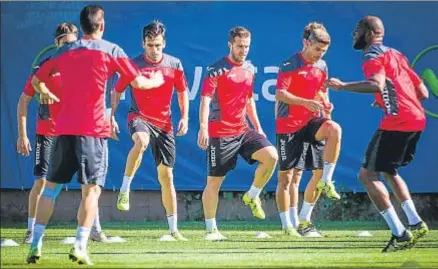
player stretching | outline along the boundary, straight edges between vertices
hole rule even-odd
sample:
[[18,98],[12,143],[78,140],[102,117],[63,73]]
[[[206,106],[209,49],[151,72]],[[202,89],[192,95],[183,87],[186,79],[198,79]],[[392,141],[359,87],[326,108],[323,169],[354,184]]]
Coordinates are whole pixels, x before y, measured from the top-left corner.
[[[129,130],[134,144],[128,156],[123,181],[117,201],[117,208],[122,211],[129,211],[129,199],[130,184],[141,163],[143,154],[150,143],[157,168],[158,179],[161,186],[162,196],[162,202],[165,208],[171,236],[178,240],[188,240],[177,230],[177,202],[173,179],[173,168],[175,161],[175,141],[171,119],[171,103],[174,87],[177,91],[179,104],[181,112],[181,117],[176,135],[181,136],[186,134],[188,129],[188,114],[189,108],[188,87],[181,62],[178,58],[163,53],[166,44],[165,39],[165,27],[160,21],[154,21],[143,28],[143,42],[144,52],[132,60],[143,74],[147,74],[151,72],[163,72],[165,83],[159,87],[147,91],[131,88],[132,105],[128,117]],[[121,93],[128,84],[120,79],[116,86],[113,108],[114,114],[120,98]]]
[[[362,67],[367,80],[363,81],[346,83],[334,78],[330,79],[328,86],[334,89],[373,94],[375,95],[377,105],[383,109],[384,115],[379,127],[370,142],[366,151],[365,158],[359,173],[359,179],[366,189],[370,198],[386,221],[392,232],[391,238],[382,251],[387,252],[400,250],[412,247],[418,239],[422,237],[428,232],[428,228],[418,214],[410,195],[407,185],[398,173],[398,168],[409,164],[413,159],[417,143],[426,124],[425,113],[420,101],[429,97],[427,89],[418,76],[411,68],[406,57],[395,49],[383,45],[384,29],[382,21],[378,17],[368,16],[360,20],[356,26],[353,39],[354,49],[364,51]],[[408,218],[410,231],[405,228],[395,211],[385,186],[378,178],[381,173],[391,188]]]
[[[202,198],[207,232],[205,238],[207,240],[221,240],[225,238],[217,229],[215,216],[218,204],[218,193],[221,185],[227,173],[235,168],[238,155],[242,156],[249,164],[259,163],[254,176],[254,180],[249,191],[244,194],[242,199],[244,204],[250,207],[254,216],[260,219],[265,219],[265,214],[262,208],[259,196],[262,189],[271,177],[277,162],[278,156],[276,150],[267,139],[260,124],[256,111],[256,106],[253,97],[254,65],[245,60],[249,51],[251,40],[251,33],[243,27],[235,27],[230,30],[228,45],[230,49],[229,55],[221,59],[207,68],[208,74],[203,84],[201,96],[200,111],[200,128],[198,136],[198,145],[203,149],[207,149],[208,161],[208,175],[207,182]],[[250,129],[246,119],[247,115],[255,130]]]
[[[340,199],[339,195],[335,190],[332,180],[332,176],[339,154],[341,138],[341,129],[339,125],[327,118],[333,106],[327,101],[327,91],[325,84],[327,77],[327,65],[322,59],[330,44],[330,37],[324,26],[318,23],[310,23],[305,27],[303,35],[303,49],[281,64],[278,76],[276,98],[278,102],[276,111],[277,149],[280,155],[276,200],[284,233],[290,236],[311,236],[320,235],[310,220],[310,215],[316,201],[323,190],[329,199]],[[305,198],[300,216],[301,223],[299,224],[297,209],[298,203],[298,188],[303,170],[313,170],[313,176],[306,189]],[[295,229],[299,229],[299,235]]]
[[138,71],[120,47],[102,39],[105,27],[103,7],[95,5],[89,5],[82,9],[80,16],[80,22],[84,37],[79,41],[65,44],[37,71],[32,80],[32,85],[39,94],[42,105],[60,101],[46,86],[52,74],[62,73],[62,85],[59,92],[61,100],[61,107],[56,119],[55,138],[53,142],[46,185],[41,198],[37,206],[37,213],[33,239],[27,259],[28,263],[38,262],[41,256],[42,238],[47,224],[53,212],[55,191],[58,184],[64,184],[70,182],[73,175],[77,172],[82,191],[82,199],[78,211],[78,225],[75,243],[69,254],[70,259],[81,264],[92,264],[87,252],[87,243],[97,207],[100,191],[104,184],[107,171],[108,155],[107,138],[111,136],[110,108],[106,108],[105,99],[106,83],[117,71],[126,81],[130,81],[133,86],[146,89],[156,87],[163,83],[163,78],[159,76],[149,79],[139,75]]

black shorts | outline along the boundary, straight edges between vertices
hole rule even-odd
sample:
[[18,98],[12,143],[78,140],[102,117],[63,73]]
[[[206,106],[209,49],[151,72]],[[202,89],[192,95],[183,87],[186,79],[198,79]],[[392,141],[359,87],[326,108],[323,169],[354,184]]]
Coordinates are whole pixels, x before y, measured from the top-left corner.
[[325,141],[316,141],[315,136],[319,128],[329,119],[323,118],[317,118],[311,120],[308,124],[298,131],[294,133],[286,134],[277,134],[277,150],[279,154],[279,171],[286,171],[291,169],[310,170],[323,169],[324,164],[323,153],[325,145]]
[[175,138],[173,133],[168,133],[140,118],[135,118],[127,124],[131,135],[137,132],[145,132],[149,134],[150,140],[150,145],[155,162],[157,167],[161,163],[168,167],[174,167],[175,161],[176,151],[175,142]]
[[36,137],[34,155],[34,175],[36,179],[45,178],[47,177],[48,169],[49,167],[50,155],[52,144],[54,137],[42,135],[37,134]]
[[83,185],[94,184],[104,187],[108,166],[108,142],[106,138],[100,138],[84,136],[64,135],[61,136],[55,137],[53,142],[48,175],[47,180],[54,183],[63,184],[69,183],[72,179],[73,175],[78,171],[78,182]]
[[416,149],[417,142],[418,142],[422,132],[411,132],[389,131],[378,129],[371,140],[366,151],[365,158],[362,167],[367,169],[367,170],[379,172],[385,172],[394,175],[396,174],[399,167],[408,165],[413,159]]
[[261,149],[273,145],[264,136],[252,130],[240,135],[231,137],[215,138],[210,138],[207,153],[209,176],[220,177],[225,176],[230,171],[234,169],[236,165],[238,155],[242,156],[245,161],[250,164],[254,164],[257,160],[252,159],[251,155]]

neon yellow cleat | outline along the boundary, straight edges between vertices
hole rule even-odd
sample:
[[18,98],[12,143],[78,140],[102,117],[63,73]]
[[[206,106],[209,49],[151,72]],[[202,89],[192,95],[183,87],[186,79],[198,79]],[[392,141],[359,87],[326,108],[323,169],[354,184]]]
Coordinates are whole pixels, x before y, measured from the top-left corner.
[[117,206],[118,210],[123,211],[129,211],[130,207],[129,198],[129,192],[119,192],[117,203]]
[[182,232],[177,231],[175,232],[170,233],[170,235],[174,238],[179,241],[188,241],[188,239],[184,237],[181,233]]
[[217,229],[215,229],[211,231],[207,231],[204,237],[205,240],[210,241],[218,241],[227,240],[227,238],[220,233]]
[[322,192],[330,199],[334,200],[338,200],[342,197],[339,196],[341,195],[337,193],[334,184],[334,182],[324,182],[320,180],[317,185],[317,191]]
[[253,198],[254,199],[249,198],[248,193],[245,193],[242,198],[242,200],[244,204],[249,206],[252,212],[253,216],[260,219],[264,219],[266,218],[265,213],[261,205],[261,201],[259,197]]
[[73,262],[77,263],[80,265],[94,265],[90,258],[86,252],[81,252],[76,249],[76,247],[73,247],[70,252],[69,255],[69,259]]
[[409,225],[409,229],[412,233],[414,238],[414,244],[421,238],[425,236],[429,231],[429,229],[425,222],[423,221],[420,222],[414,225]]
[[284,234],[290,237],[301,237],[301,236],[296,229],[292,227],[289,227],[283,230],[283,234]]
[[312,223],[309,221],[304,221],[300,223],[297,230],[303,237],[323,237],[321,233],[317,230],[313,223]]
[[36,247],[31,247],[28,254],[27,259],[26,259],[28,264],[39,264],[40,262],[41,254],[41,250]]

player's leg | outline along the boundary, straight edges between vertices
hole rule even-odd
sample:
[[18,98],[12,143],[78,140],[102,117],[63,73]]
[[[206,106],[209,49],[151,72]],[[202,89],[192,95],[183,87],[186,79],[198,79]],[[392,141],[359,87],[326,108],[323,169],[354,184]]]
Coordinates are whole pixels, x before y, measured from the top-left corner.
[[206,229],[205,240],[214,241],[227,239],[218,230],[216,222],[216,215],[219,199],[219,191],[227,173],[235,168],[237,160],[237,156],[241,141],[241,136],[237,137],[217,138],[210,138],[207,150],[208,174],[207,183],[202,195],[202,199]]
[[58,194],[59,194],[60,184],[68,183],[71,179],[76,170],[77,166],[76,159],[72,151],[74,144],[70,136],[59,136],[54,139],[53,142],[50,155],[49,168],[49,172],[47,177],[47,181],[40,199],[37,205],[36,214],[36,222],[35,224],[33,238],[27,258],[27,263],[37,263],[41,257],[42,241],[46,226],[53,212],[55,201]]
[[[282,226],[282,230],[285,235],[293,237],[300,237],[296,230],[294,223],[291,219],[290,210],[295,204],[295,210],[298,202],[298,187],[302,172],[302,170],[292,169],[283,171],[281,169],[278,173],[278,182],[276,192],[276,199],[277,207],[279,214]],[[297,190],[294,189],[296,186]]]
[[135,174],[139,167],[140,167],[144,151],[145,151],[148,145],[150,140],[149,133],[149,129],[145,121],[139,118],[134,118],[129,124],[129,128],[131,135],[134,144],[129,153],[127,158],[122,186],[121,186],[117,201],[117,208],[121,211],[128,211],[130,206],[129,201],[130,185]]
[[320,196],[321,192],[317,190],[317,183],[321,180],[322,176],[322,169],[312,170],[312,176],[306,187],[304,194],[304,197],[301,209],[298,217],[300,225],[299,223],[298,231],[302,236],[309,237],[322,237],[321,233],[317,230],[315,226],[311,220],[311,216],[316,203]]
[[69,254],[69,258],[74,262],[81,264],[93,265],[87,253],[87,245],[91,230],[98,206],[98,201],[101,189],[104,185],[106,177],[108,161],[108,150],[107,139],[101,138],[82,136],[74,136],[75,142],[75,150],[77,161],[79,165],[78,181],[81,185],[82,193],[82,197],[77,216],[78,224],[75,243]]
[[324,161],[323,157],[325,145],[324,141],[314,141],[309,143],[308,151],[306,152],[305,161],[305,170],[312,170],[312,176],[309,182],[306,187],[302,206],[299,217],[300,223],[298,228],[298,232],[303,236],[308,237],[321,237],[321,234],[311,220],[311,215],[316,202],[319,198],[321,193],[317,187],[318,184],[322,178],[323,173]]
[[267,138],[251,130],[244,134],[241,140],[241,145],[238,153],[250,164],[258,162],[258,166],[256,169],[253,182],[248,192],[243,195],[242,200],[244,204],[249,206],[254,217],[261,219],[265,219],[265,215],[259,196],[263,188],[272,176],[273,173],[278,160],[278,155],[275,147],[271,144]]
[[202,199],[206,229],[206,233],[204,239],[210,241],[216,241],[223,240],[228,239],[220,233],[217,226],[216,219],[216,214],[218,206],[219,198],[219,191],[222,184],[226,176],[208,176],[207,183],[202,195]]
[[50,156],[50,151],[52,143],[53,138],[51,137],[40,135],[37,134],[35,143],[34,168],[34,172],[35,180],[32,188],[28,198],[28,218],[27,229],[25,237],[22,243],[29,244],[32,242],[33,231],[35,223],[36,212],[36,208],[42,194],[45,184],[48,168]]
[[[298,195],[298,188],[302,173],[303,164],[302,159],[304,151],[303,132],[297,132],[290,134],[277,134],[277,151],[280,155],[279,160],[279,165],[278,180],[276,194],[276,202],[282,224],[282,228],[285,234],[292,236],[299,236],[296,230],[298,223],[298,218],[293,218],[297,215]],[[293,214],[289,213],[295,209],[295,213]]]
[[298,211],[299,197],[299,185],[302,177],[303,171],[304,170],[298,169],[294,169],[294,174],[293,172],[291,184],[289,190],[290,203],[289,208],[289,213],[290,219],[294,229],[297,229],[299,225]]
[[413,236],[404,226],[400,220],[391,202],[389,193],[385,186],[378,177],[380,172],[387,172],[391,173],[399,167],[393,161],[399,158],[401,152],[398,143],[393,136],[393,132],[377,130],[374,135],[366,151],[365,159],[359,174],[359,179],[366,189],[369,197],[387,223],[392,232],[392,236],[387,245],[382,251],[385,252],[397,251],[411,246],[413,241]]
[[177,240],[187,241],[187,239],[178,231],[177,224],[177,198],[173,178],[173,169],[175,162],[175,158],[176,154],[175,149],[175,139],[173,133],[167,133],[156,127],[148,123],[150,138],[150,144],[157,168],[158,179],[161,187],[162,202],[165,209],[168,222],[170,235]]
[[325,147],[323,157],[324,161],[323,174],[321,179],[317,186],[318,190],[322,191],[328,198],[337,200],[340,199],[340,195],[336,192],[335,187],[332,181],[332,178],[340,152],[342,131],[341,127],[336,122],[322,118],[317,119],[313,120],[309,123],[309,135],[315,139],[315,141],[325,141]]
[[[413,233],[415,241],[427,234],[429,230],[426,224],[419,215],[412,199],[407,184],[397,171],[394,173],[383,172],[382,174],[391,188],[397,199],[401,204],[401,206],[406,215],[408,220],[409,228]],[[417,144],[420,138],[421,132],[414,132],[412,133],[401,133],[392,139],[400,141],[400,148],[404,148],[404,154],[400,154],[399,162],[400,166],[406,166],[413,160],[415,153]]]
[[[97,206],[95,216],[92,226],[92,228],[90,234],[90,239],[96,242],[101,242],[103,243],[108,242],[108,238],[103,230],[101,226],[100,220],[99,207],[98,203],[97,201],[96,208]],[[100,197],[101,195],[102,189],[100,188],[99,187],[97,196]]]

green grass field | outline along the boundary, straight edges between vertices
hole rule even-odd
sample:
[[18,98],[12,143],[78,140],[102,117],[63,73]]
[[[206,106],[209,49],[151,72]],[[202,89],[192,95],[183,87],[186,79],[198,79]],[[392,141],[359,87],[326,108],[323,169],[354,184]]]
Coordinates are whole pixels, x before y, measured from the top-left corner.
[[[105,232],[109,235],[123,237],[128,242],[108,244],[89,242],[89,248],[95,267],[110,268],[126,267],[131,268],[234,268],[238,267],[275,268],[387,268],[438,268],[438,224],[428,226],[433,230],[415,246],[412,250],[384,254],[380,252],[391,235],[383,222],[320,222],[318,226],[324,234],[325,238],[290,239],[282,235],[277,222],[242,222],[218,222],[221,232],[230,240],[221,242],[207,242],[203,240],[204,226],[203,222],[181,222],[178,227],[189,240],[188,242],[161,242],[157,239],[167,233],[167,224],[163,222],[118,222],[104,223]],[[68,255],[71,245],[64,245],[59,242],[67,236],[75,236],[75,223],[63,223],[50,226],[46,233],[41,264],[28,266],[25,261],[29,245],[21,245],[17,247],[5,247],[1,249],[1,268],[46,268],[79,267],[68,260]],[[25,232],[25,228],[1,227],[1,237],[13,239],[20,244]],[[374,237],[354,237],[357,231],[370,231]],[[273,238],[258,239],[253,236],[259,232],[267,232]]]

